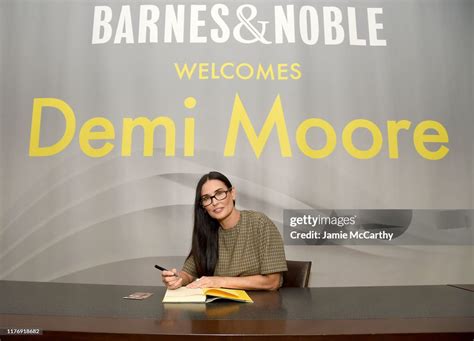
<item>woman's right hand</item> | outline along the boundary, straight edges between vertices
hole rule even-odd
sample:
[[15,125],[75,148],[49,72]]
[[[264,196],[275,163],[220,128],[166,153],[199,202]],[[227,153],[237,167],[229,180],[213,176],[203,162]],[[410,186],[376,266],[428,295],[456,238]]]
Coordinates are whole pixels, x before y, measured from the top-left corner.
[[168,270],[162,271],[162,281],[168,289],[176,289],[182,286],[183,284],[183,278],[179,276],[177,270],[173,268],[172,270]]

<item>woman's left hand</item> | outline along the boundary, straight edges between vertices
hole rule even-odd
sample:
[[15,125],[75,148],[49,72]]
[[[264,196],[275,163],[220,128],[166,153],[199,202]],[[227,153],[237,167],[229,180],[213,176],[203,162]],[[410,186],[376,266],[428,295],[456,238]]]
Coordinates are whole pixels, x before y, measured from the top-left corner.
[[188,288],[219,288],[224,286],[223,281],[223,277],[214,276],[208,277],[204,276],[197,279],[186,286]]

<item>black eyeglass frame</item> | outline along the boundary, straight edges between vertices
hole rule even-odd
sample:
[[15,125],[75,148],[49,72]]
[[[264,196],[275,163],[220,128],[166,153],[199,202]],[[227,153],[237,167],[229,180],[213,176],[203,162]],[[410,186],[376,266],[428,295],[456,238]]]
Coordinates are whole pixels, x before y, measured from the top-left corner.
[[[214,198],[217,201],[221,201],[226,199],[228,195],[228,192],[231,192],[233,188],[229,188],[229,189],[223,191],[219,190],[212,196],[206,197],[205,200],[210,200],[209,204],[205,205],[204,206],[203,200],[204,202],[203,198],[200,199],[201,205],[202,207],[206,207],[212,204]],[[225,195],[223,198],[219,199],[216,196],[222,193],[226,194]]]

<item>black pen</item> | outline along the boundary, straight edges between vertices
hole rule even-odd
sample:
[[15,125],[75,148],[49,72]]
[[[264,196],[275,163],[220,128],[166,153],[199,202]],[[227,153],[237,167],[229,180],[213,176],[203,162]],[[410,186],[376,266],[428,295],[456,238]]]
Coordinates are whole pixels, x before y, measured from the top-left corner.
[[[155,268],[161,271],[171,271],[167,269],[158,265],[154,265]],[[180,277],[175,273],[173,273],[175,277]]]

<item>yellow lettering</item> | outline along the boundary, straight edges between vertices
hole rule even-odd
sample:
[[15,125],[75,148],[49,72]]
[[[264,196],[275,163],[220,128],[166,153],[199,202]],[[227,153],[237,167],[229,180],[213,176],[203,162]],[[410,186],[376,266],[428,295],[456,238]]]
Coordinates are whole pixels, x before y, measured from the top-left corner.
[[269,78],[272,80],[274,80],[274,73],[272,64],[269,64],[266,70],[264,68],[262,64],[259,64],[258,67],[257,71],[257,75],[256,79],[261,79],[262,77],[265,81],[266,80]]
[[[300,149],[306,156],[317,159],[326,157],[332,153],[336,147],[337,139],[336,133],[333,127],[326,121],[322,119],[311,118],[304,121],[300,124],[297,130],[296,135],[296,140],[297,144]],[[325,132],[326,136],[326,145],[322,148],[318,150],[313,149],[308,145],[306,137],[307,132],[310,128],[314,128],[319,127]]]
[[228,63],[224,63],[221,67],[221,73],[224,79],[232,79],[234,78],[234,74],[233,73],[230,75],[225,73],[225,69],[228,67],[234,67],[234,64],[230,62],[226,62]]
[[181,69],[178,63],[174,63],[175,69],[177,73],[180,80],[182,80],[185,74],[186,74],[187,78],[190,79],[191,79],[197,66],[196,62],[195,64],[194,62],[191,69],[190,70],[187,63],[183,64],[183,66]]
[[292,66],[290,67],[293,72],[290,77],[294,80],[297,80],[301,78],[302,77],[302,73],[300,69],[301,65],[298,63],[294,63],[290,65]]
[[220,77],[218,73],[216,71],[216,64],[214,63],[212,63],[211,72],[211,79],[220,79]]
[[288,75],[287,77],[288,69],[288,64],[278,64],[277,68],[278,72],[278,79],[281,80],[288,80]]
[[123,156],[131,156],[131,149],[133,129],[137,126],[142,126],[144,133],[144,149],[143,156],[153,156],[154,140],[154,131],[157,126],[163,126],[165,129],[166,140],[165,138],[165,156],[175,156],[175,124],[169,117],[157,117],[152,121],[145,117],[139,117],[135,119],[129,118],[124,118],[123,123],[122,152]]
[[[249,79],[253,76],[254,72],[254,70],[252,66],[250,64],[246,63],[242,63],[237,66],[236,72],[239,78],[244,80],[248,80]],[[248,74],[246,75],[242,74],[241,69],[244,68],[245,66],[248,70]]]
[[194,156],[194,138],[195,132],[194,134],[195,125],[194,118],[185,118],[185,126],[184,147],[184,156]]
[[[436,121],[430,120],[419,122],[414,131],[413,139],[414,145],[417,151],[420,155],[426,159],[431,160],[439,160],[443,158],[448,154],[449,150],[446,146],[442,145],[435,151],[430,151],[425,147],[425,143],[449,143],[449,137],[447,132],[444,126],[440,123]],[[431,129],[435,130],[437,134],[433,134],[425,135],[426,131]]]
[[389,150],[389,158],[394,159],[399,159],[398,136],[398,132],[402,129],[407,130],[411,127],[411,122],[407,120],[402,120],[400,121],[387,121],[388,146]]
[[[194,134],[195,125],[194,118],[190,117],[185,118],[185,122],[184,143],[184,156],[194,156],[194,138],[195,132]],[[197,102],[194,97],[187,97],[184,101],[184,106],[188,109],[192,109],[196,107]]]
[[[76,122],[74,113],[71,107],[65,102],[59,99],[53,98],[35,98],[33,104],[32,118],[29,153],[30,156],[49,156],[57,154],[66,148],[72,140],[75,134]],[[55,144],[45,147],[40,147],[40,140],[41,120],[43,107],[51,107],[57,109],[63,114],[66,124],[64,134]]]
[[208,79],[209,79],[208,72],[209,74],[209,63],[200,63],[199,66],[199,79],[203,80]]
[[[113,124],[108,119],[101,117],[96,117],[89,120],[85,122],[80,131],[79,136],[79,143],[82,151],[87,155],[95,158],[102,157],[110,153],[114,147],[113,143],[107,142],[100,148],[95,148],[90,145],[89,141],[94,140],[113,140],[115,137],[115,132]],[[103,127],[103,131],[97,131],[93,132],[92,128],[96,126]]]
[[291,157],[292,154],[283,110],[281,103],[280,96],[277,96],[270,111],[259,135],[257,135],[248,116],[245,108],[238,94],[236,94],[225,146],[224,155],[227,157],[235,155],[235,149],[240,123],[244,130],[257,158],[259,158],[267,141],[273,127],[276,126],[280,145],[281,155],[284,157]]
[[[375,123],[371,121],[362,119],[352,120],[343,130],[342,137],[343,144],[348,153],[352,156],[358,159],[368,159],[372,158],[378,154],[381,149],[383,140],[382,134],[380,130]],[[360,128],[364,128],[368,130],[372,135],[373,139],[372,146],[367,150],[361,150],[355,147],[352,141],[352,136],[354,131]]]

